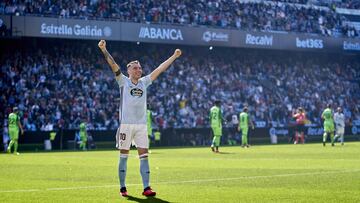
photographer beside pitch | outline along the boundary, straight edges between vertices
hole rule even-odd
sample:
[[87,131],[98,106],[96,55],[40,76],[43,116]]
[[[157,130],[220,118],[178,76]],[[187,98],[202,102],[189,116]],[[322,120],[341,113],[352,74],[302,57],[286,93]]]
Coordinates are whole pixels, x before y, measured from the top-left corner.
[[166,71],[173,62],[182,54],[180,49],[176,49],[173,55],[161,64],[150,74],[142,77],[142,67],[138,61],[132,61],[127,64],[127,72],[129,77],[123,75],[118,65],[106,49],[106,40],[101,40],[98,45],[104,55],[106,60],[110,66],[115,76],[120,89],[120,103],[119,116],[120,126],[117,131],[116,136],[117,147],[120,151],[120,158],[118,171],[120,184],[120,194],[123,196],[128,196],[125,182],[127,166],[127,162],[130,146],[133,140],[136,145],[140,161],[140,171],[144,188],[144,192],[142,194],[146,196],[154,196],[157,194],[151,188],[149,184],[150,173],[148,159],[148,152],[149,142],[147,130],[147,115],[146,111],[147,107],[146,102],[146,89],[162,72]]

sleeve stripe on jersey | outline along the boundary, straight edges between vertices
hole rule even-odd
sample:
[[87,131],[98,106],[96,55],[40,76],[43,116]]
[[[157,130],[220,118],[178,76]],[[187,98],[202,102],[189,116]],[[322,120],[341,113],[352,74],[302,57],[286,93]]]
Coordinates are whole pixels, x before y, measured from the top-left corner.
[[123,113],[123,101],[124,99],[123,94],[124,90],[124,86],[122,86],[120,90],[120,103],[119,116],[119,120],[120,124],[121,122],[123,115],[122,117]]

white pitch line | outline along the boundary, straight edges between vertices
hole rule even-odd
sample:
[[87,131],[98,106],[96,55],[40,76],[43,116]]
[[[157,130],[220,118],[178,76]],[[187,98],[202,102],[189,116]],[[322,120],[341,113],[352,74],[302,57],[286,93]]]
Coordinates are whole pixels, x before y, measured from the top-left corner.
[[37,189],[23,189],[21,190],[12,190],[4,191],[0,191],[0,193],[9,193],[24,192],[39,192],[43,190]]
[[[116,185],[110,185],[94,186],[86,186],[74,187],[58,188],[47,188],[43,190],[50,191],[54,191],[69,190],[87,189],[96,188],[103,188],[114,187],[118,186],[116,187],[120,186],[118,184]],[[0,192],[1,194],[1,190]]]
[[[224,178],[204,179],[190,180],[178,181],[174,181],[160,182],[154,183],[154,185],[165,184],[172,184],[193,183],[211,182],[222,181],[236,180],[247,179],[256,179],[263,178],[284,177],[294,176],[311,175],[318,175],[331,174],[344,173],[359,172],[360,170],[360,169],[355,169],[353,170],[336,171],[322,172],[315,172],[303,173],[281,174],[274,175],[260,176],[248,176]],[[0,193],[9,193],[28,192],[32,192],[53,191],[74,190],[85,189],[104,188],[119,187],[118,183],[117,185],[113,185],[91,186],[70,187],[62,188],[54,188],[36,189],[32,189],[10,190],[6,190],[0,191]],[[127,184],[128,186],[137,185],[143,185],[141,184]]]
[[355,172],[359,172],[360,170],[360,169],[358,169],[354,170],[339,171],[323,172],[302,173],[286,174],[271,175],[265,176],[247,176],[230,178],[212,179],[194,180],[170,182],[161,182],[156,184],[166,184],[173,183],[177,184],[182,183],[190,183],[207,182],[224,181],[231,180],[250,179],[266,178],[281,177],[297,176],[306,175],[314,175],[331,174],[344,173]]

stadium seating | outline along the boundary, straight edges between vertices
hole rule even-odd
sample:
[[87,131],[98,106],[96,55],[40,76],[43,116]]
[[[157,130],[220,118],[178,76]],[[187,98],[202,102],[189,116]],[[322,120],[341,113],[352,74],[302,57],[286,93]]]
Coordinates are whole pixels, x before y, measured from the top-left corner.
[[[115,20],[146,23],[176,24],[180,25],[201,26],[258,31],[271,31],[313,33],[329,36],[336,36],[341,35],[347,37],[359,37],[359,30],[354,28],[353,24],[347,25],[343,23],[347,21],[347,16],[341,14],[333,9],[337,6],[343,6],[354,9],[359,7],[357,1],[349,0],[344,3],[333,1],[284,0],[270,1],[230,1],[226,0],[204,1],[193,1],[189,0],[173,1],[124,1],[104,0],[66,1],[62,0],[57,2],[35,0],[30,2],[16,1],[5,1],[0,4],[0,14],[50,16],[64,18],[99,19]],[[319,5],[323,7],[315,7],[312,5]]]
[[[287,125],[292,122],[291,111],[299,106],[304,107],[311,123],[321,124],[320,114],[327,102],[343,106],[348,123],[353,119],[359,119],[360,79],[360,63],[358,58],[350,56],[328,56],[323,54],[299,53],[287,53],[285,58],[283,52],[275,53],[236,49],[217,48],[211,51],[201,47],[185,47],[183,57],[179,60],[149,88],[148,101],[156,114],[155,118],[158,125],[163,128],[174,127],[179,128],[202,127],[208,126],[208,113],[213,101],[219,98],[223,103],[224,116],[229,122],[233,114],[238,115],[244,104],[250,105],[250,113],[253,120],[264,122],[268,125]],[[110,69],[93,41],[42,40],[29,39],[23,43],[29,45],[25,48],[20,45],[13,47],[13,51],[1,55],[1,73],[0,90],[4,93],[0,99],[1,118],[5,118],[14,105],[18,105],[26,130],[47,130],[60,127],[67,129],[75,129],[82,118],[88,119],[88,129],[117,129],[118,119],[119,90]],[[139,59],[144,69],[144,74],[148,74],[173,52],[174,47],[170,46],[110,42],[109,49],[116,61],[124,68],[129,60]]]

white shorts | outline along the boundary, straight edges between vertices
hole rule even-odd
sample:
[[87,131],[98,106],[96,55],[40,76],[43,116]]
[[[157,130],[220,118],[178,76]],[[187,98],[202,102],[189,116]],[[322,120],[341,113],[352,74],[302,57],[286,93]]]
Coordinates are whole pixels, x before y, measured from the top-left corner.
[[343,127],[340,127],[336,128],[336,134],[339,135],[344,135],[344,132],[345,128]]
[[116,146],[118,149],[129,150],[132,143],[133,142],[137,148],[144,148],[148,149],[149,145],[148,135],[147,134],[147,125],[145,124],[121,124],[117,131],[116,136]]

